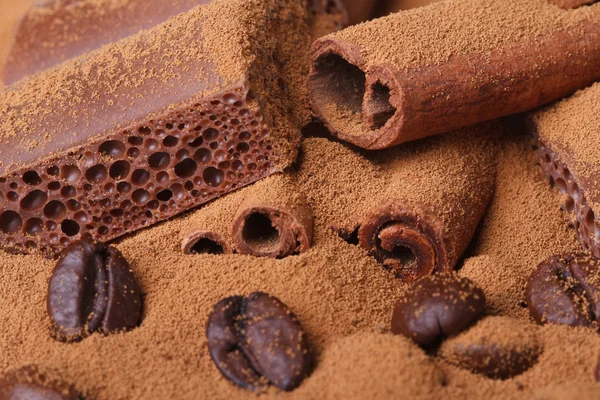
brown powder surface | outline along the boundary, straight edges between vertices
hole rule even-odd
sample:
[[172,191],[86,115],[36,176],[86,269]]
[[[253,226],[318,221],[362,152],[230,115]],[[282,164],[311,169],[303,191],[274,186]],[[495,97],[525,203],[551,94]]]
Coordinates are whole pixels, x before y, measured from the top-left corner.
[[[222,297],[262,290],[280,298],[296,313],[306,330],[318,360],[314,373],[295,391],[287,395],[270,388],[268,397],[315,398],[395,398],[399,392],[418,398],[445,396],[449,398],[530,398],[533,392],[547,385],[575,380],[591,384],[597,355],[585,349],[598,348],[599,337],[591,330],[544,326],[538,333],[544,350],[537,364],[523,375],[506,381],[493,381],[428,356],[405,339],[388,335],[391,309],[406,288],[361,249],[343,241],[329,228],[368,202],[370,196],[387,192],[378,185],[396,160],[392,152],[374,161],[344,145],[317,138],[306,139],[298,169],[286,177],[275,176],[220,199],[201,209],[121,240],[117,246],[131,262],[144,294],[144,313],[142,325],[129,333],[105,337],[97,334],[77,344],[56,343],[49,335],[50,326],[45,309],[46,287],[54,262],[31,256],[4,255],[0,283],[0,322],[4,328],[0,335],[0,345],[4,350],[0,365],[2,371],[33,363],[56,371],[56,375],[98,399],[197,398],[199,392],[206,398],[255,398],[254,394],[241,390],[225,380],[214,366],[206,349],[205,324],[213,305]],[[499,186],[473,253],[480,255],[467,261],[472,273],[460,272],[475,280],[489,293],[503,289],[498,270],[512,268],[517,277],[525,276],[538,258],[576,244],[560,214],[559,206],[537,170],[528,137],[518,136],[503,139],[499,160]],[[180,242],[185,231],[201,225],[229,231],[232,218],[244,198],[290,196],[305,192],[315,215],[315,241],[308,253],[279,260],[262,259],[236,255],[183,255]],[[497,307],[495,314],[520,318],[529,327],[527,316],[513,311],[511,307]],[[296,193],[277,192],[278,180],[296,182]],[[431,144],[427,141],[411,145],[415,155],[427,150]],[[506,301],[518,308],[517,292],[508,291]],[[454,157],[451,151],[437,154],[439,164]],[[426,170],[418,170],[422,180],[430,179]],[[446,375],[440,373],[431,362],[436,362]],[[365,178],[373,180],[365,191]],[[530,206],[533,215],[522,212]],[[397,157],[410,155],[399,151]]]
[[600,162],[600,116],[598,112],[600,108],[600,84],[596,84],[583,90],[568,98],[545,108],[535,113],[533,118],[539,138],[550,150],[556,154],[558,161],[568,166],[576,181],[580,182],[584,189],[586,201],[596,207],[600,202],[600,186],[598,166]]
[[538,163],[537,152],[532,149],[534,143],[530,136],[522,134],[518,127],[514,127],[511,133],[502,140],[499,160],[496,190],[490,206],[480,228],[480,233],[473,243],[471,254],[476,257],[467,260],[461,273],[481,286],[489,299],[488,310],[491,314],[497,314],[528,318],[528,312],[522,306],[525,299],[524,290],[527,278],[540,262],[555,254],[572,251],[581,251],[581,247],[576,239],[574,230],[569,227],[566,215],[560,210],[561,198],[551,190]]
[[567,12],[543,0],[452,0],[438,3],[425,7],[398,13],[334,33],[330,37],[359,47],[366,67],[379,64],[391,64],[400,69],[408,69],[441,64],[452,58],[473,54],[486,54],[507,44],[514,44],[527,37],[534,38],[547,32],[557,31],[581,22],[598,18],[599,6],[585,7]]
[[[97,334],[77,344],[56,343],[49,335],[50,326],[45,309],[47,282],[55,263],[37,256],[17,256],[2,252],[0,283],[0,342],[0,373],[31,363],[75,385],[93,399],[232,398],[258,398],[226,381],[212,364],[206,347],[205,324],[213,304],[223,297],[262,289],[282,299],[297,315],[307,331],[318,360],[314,373],[295,391],[288,394],[272,389],[264,397],[314,399],[415,398],[480,399],[596,399],[600,388],[593,378],[599,354],[600,336],[593,330],[560,326],[535,327],[543,352],[534,367],[520,376],[504,381],[492,380],[452,365],[425,353],[405,339],[388,335],[392,306],[405,288],[361,249],[346,243],[330,230],[331,225],[348,223],[365,214],[365,205],[375,205],[386,193],[391,165],[371,153],[359,152],[348,146],[323,139],[305,140],[297,170],[288,176],[307,197],[315,215],[315,238],[312,250],[302,255],[275,261],[244,256],[182,255],[180,245],[185,230],[204,225],[228,232],[236,209],[246,196],[258,196],[275,185],[269,179],[221,198],[201,209],[122,239],[117,246],[130,261],[144,293],[144,313],[142,325],[129,333],[105,337]],[[499,141],[497,188],[489,209],[460,274],[470,278],[483,287],[489,300],[486,313],[516,319],[525,329],[534,328],[521,302],[523,285],[531,270],[542,260],[555,253],[581,249],[560,208],[560,199],[547,187],[531,146],[531,137],[515,132]],[[425,141],[389,151],[391,161],[423,150]],[[430,181],[427,167],[417,167],[414,175]],[[438,161],[444,166],[444,152],[440,150]],[[443,174],[443,169],[433,170],[432,175]]]

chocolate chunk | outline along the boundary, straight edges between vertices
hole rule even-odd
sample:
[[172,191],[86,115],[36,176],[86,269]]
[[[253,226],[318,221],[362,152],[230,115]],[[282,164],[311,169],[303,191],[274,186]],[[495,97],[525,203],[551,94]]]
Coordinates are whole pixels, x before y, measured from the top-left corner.
[[[59,254],[70,244],[85,237],[107,241],[164,220],[285,169],[294,162],[300,141],[300,127],[309,120],[307,80],[309,65],[307,53],[311,40],[309,23],[314,19],[296,0],[267,0],[248,4],[246,0],[223,0],[196,7],[152,28],[97,49],[82,57],[69,60],[14,84],[9,93],[0,91],[0,143],[0,246],[16,252]],[[235,27],[233,35],[223,35],[224,25]],[[285,46],[272,38],[290,37]],[[142,6],[153,8],[147,1]],[[224,15],[222,6],[230,10]],[[168,63],[162,59],[169,53]]]
[[62,382],[49,379],[46,375],[42,373],[35,367],[30,366],[12,372],[4,376],[0,381],[0,399],[5,400],[74,400],[83,398],[77,393],[73,387]]
[[53,324],[55,337],[60,340],[70,342],[81,340],[93,332],[99,331],[109,334],[134,328],[140,320],[141,308],[141,296],[140,289],[128,263],[117,249],[99,242],[79,241],[71,245],[57,263],[49,282],[48,291],[47,309]]
[[502,317],[488,317],[479,322],[467,331],[444,342],[440,348],[440,355],[449,362],[493,379],[506,379],[521,374],[531,367],[537,360],[542,350],[536,334],[535,330],[519,321]]
[[405,292],[403,297],[397,302],[393,312],[391,329],[394,334],[400,334],[410,338],[419,344],[424,346],[433,344],[441,338],[457,334],[472,324],[485,307],[485,296],[482,290],[466,278],[461,278],[453,274],[437,274],[417,282]]
[[214,362],[223,375],[237,385],[250,390],[257,390],[269,383],[283,390],[289,391],[295,389],[309,373],[312,363],[304,333],[298,320],[280,300],[264,293],[256,292],[247,297],[235,296],[220,301],[215,307],[209,318],[207,329],[209,351]]
[[598,318],[600,311],[600,274],[598,270],[598,260],[587,255],[579,254],[569,254],[561,256],[554,256],[539,265],[537,269],[530,276],[526,290],[526,300],[530,313],[534,320],[541,324],[548,323],[598,328]]

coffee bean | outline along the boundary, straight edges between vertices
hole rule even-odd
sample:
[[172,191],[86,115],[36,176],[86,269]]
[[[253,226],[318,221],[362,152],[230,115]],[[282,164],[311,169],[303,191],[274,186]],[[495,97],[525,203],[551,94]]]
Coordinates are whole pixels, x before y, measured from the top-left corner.
[[62,382],[50,379],[44,374],[34,367],[26,367],[7,374],[0,381],[0,399],[6,400],[75,400],[84,398],[77,393],[73,387]]
[[208,344],[211,357],[224,376],[239,386],[251,390],[257,390],[269,383],[283,390],[290,391],[297,387],[308,374],[312,363],[303,329],[294,314],[279,299],[257,291],[247,297],[236,296],[224,299],[215,306],[209,318],[207,329]]
[[458,277],[457,275],[444,273],[427,277],[413,284],[398,301],[394,309],[391,328],[393,333],[403,335],[424,346],[431,345],[445,337],[457,334],[471,325],[485,308],[485,297],[483,291],[468,279]]
[[530,277],[526,289],[526,300],[530,313],[534,320],[541,324],[548,323],[598,328],[598,318],[600,314],[600,265],[597,259],[581,254],[571,254],[562,256],[555,256],[540,264]]
[[48,290],[47,310],[53,324],[54,335],[60,340],[70,342],[81,340],[90,334],[99,331],[105,334],[109,334],[131,329],[138,325],[141,312],[141,296],[139,287],[127,261],[116,248],[99,243],[94,243],[87,241],[78,241],[69,246],[57,264],[50,279]]
[[439,355],[451,363],[493,379],[508,379],[524,372],[534,365],[542,351],[542,347],[537,337],[535,330],[519,321],[503,317],[487,317],[465,332],[447,340],[440,346]]

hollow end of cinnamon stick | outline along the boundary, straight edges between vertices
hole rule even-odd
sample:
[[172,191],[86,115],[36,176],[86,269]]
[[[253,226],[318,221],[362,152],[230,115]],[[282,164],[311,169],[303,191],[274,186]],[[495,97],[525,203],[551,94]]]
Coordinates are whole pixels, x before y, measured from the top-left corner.
[[200,230],[189,233],[182,241],[182,250],[184,254],[209,254],[213,255],[228,254],[232,254],[232,248],[223,237],[223,236],[218,233],[209,231]]
[[260,257],[281,258],[306,252],[311,247],[313,229],[312,214],[308,208],[304,206],[295,208],[262,204],[264,205],[242,206],[233,224],[233,236],[236,249],[238,253]]
[[396,143],[402,124],[402,92],[392,73],[382,66],[370,69],[367,73],[362,62],[359,49],[347,44],[325,39],[317,42],[313,46],[313,59],[309,82],[313,107],[318,117],[325,123],[332,133],[341,139],[367,149],[380,149],[388,147]]
[[408,210],[398,205],[399,202],[393,202],[385,206],[373,210],[360,227],[358,233],[359,244],[388,269],[392,271],[396,277],[407,283],[413,282],[437,272],[449,271],[453,268],[447,261],[447,252],[441,231],[433,221],[415,215]]

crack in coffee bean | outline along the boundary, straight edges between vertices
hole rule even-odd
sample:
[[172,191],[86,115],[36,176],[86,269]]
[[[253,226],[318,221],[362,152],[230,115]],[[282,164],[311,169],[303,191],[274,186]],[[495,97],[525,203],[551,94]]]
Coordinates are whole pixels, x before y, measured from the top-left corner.
[[83,397],[70,385],[55,380],[49,379],[47,375],[39,371],[36,367],[28,366],[5,375],[0,381],[0,399],[7,400],[83,400]]
[[537,269],[530,276],[526,290],[526,300],[532,319],[541,324],[548,323],[597,328],[600,311],[600,276],[598,260],[590,256],[582,254],[570,254],[561,256],[554,256],[539,265]]
[[69,342],[78,341],[95,332],[101,332],[107,335],[132,329],[139,323],[141,312],[141,291],[128,263],[117,249],[99,242],[79,241],[69,246],[58,262],[50,279],[48,290],[47,309],[53,325],[53,334],[59,340]]
[[410,338],[418,344],[424,346],[432,345],[445,337],[458,334],[472,324],[483,311],[485,307],[485,296],[482,290],[469,280],[453,274],[442,273],[427,277],[412,285],[397,302],[393,312],[391,329],[394,334],[400,334]]
[[208,320],[207,333],[210,354],[217,367],[225,377],[237,385],[246,389],[255,391],[265,388],[269,383],[283,390],[288,391],[295,389],[309,373],[312,363],[305,334],[298,319],[280,300],[265,293],[255,292],[246,297],[234,296],[221,300],[214,308]]

